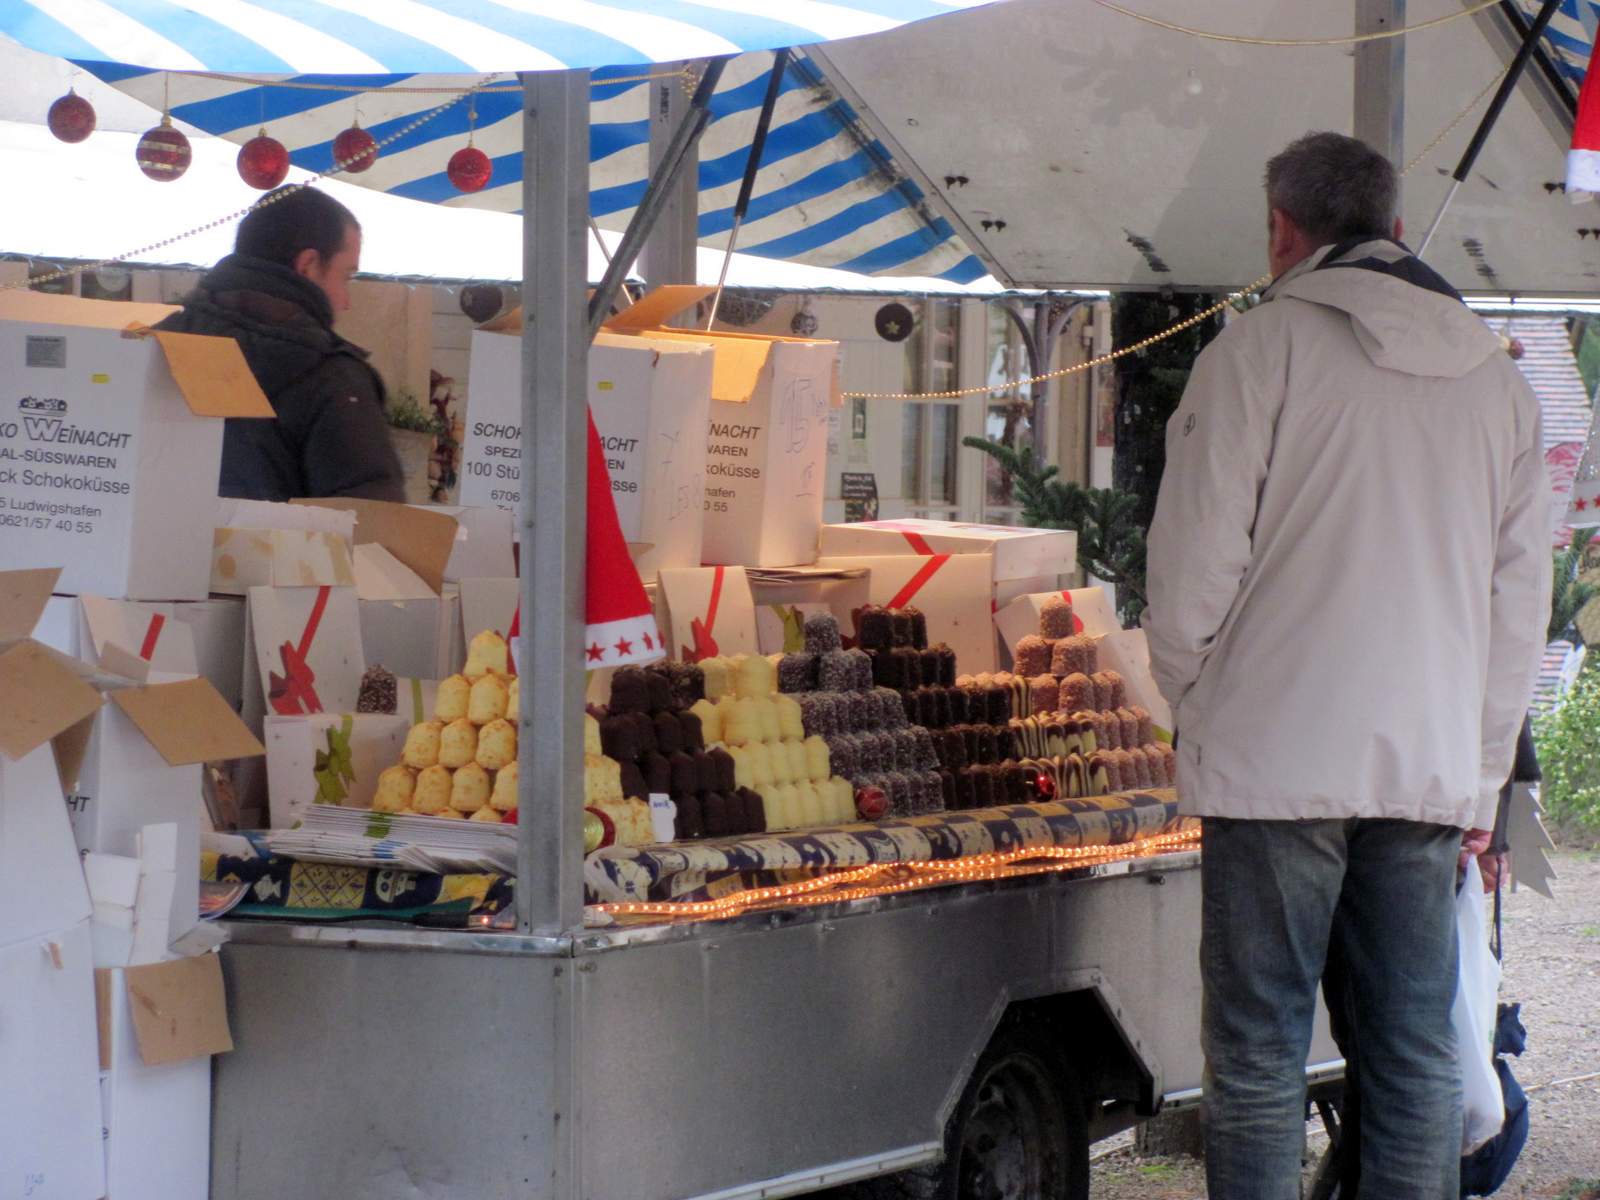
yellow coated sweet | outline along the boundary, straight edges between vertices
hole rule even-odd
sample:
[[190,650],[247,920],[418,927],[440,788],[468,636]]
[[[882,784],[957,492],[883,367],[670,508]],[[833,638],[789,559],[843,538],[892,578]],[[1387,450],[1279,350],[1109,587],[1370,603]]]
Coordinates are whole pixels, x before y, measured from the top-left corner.
[[732,693],[732,681],[728,659],[720,657],[714,657],[701,660],[700,665],[703,673],[705,698],[714,702]]
[[642,801],[634,798],[619,799],[603,801],[588,806],[603,812],[612,822],[616,832],[616,844],[623,846],[647,845],[655,842],[654,830],[648,806]]
[[789,759],[789,773],[794,777],[796,782],[811,778],[811,764],[805,753],[805,743],[796,739],[788,739],[780,744]]
[[519,767],[517,761],[514,760],[496,773],[490,800],[490,805],[500,812],[508,812],[518,808],[518,793]]
[[622,796],[620,776],[620,764],[606,756],[586,756],[584,776],[585,804],[590,806],[601,800],[620,800]]
[[757,706],[759,702],[751,699],[741,698],[731,701],[727,710],[723,715],[723,727],[724,739],[728,745],[744,745],[761,742],[763,738],[760,714]]
[[722,711],[718,705],[706,699],[699,699],[690,706],[689,711],[695,714],[700,720],[703,739],[707,746],[724,741],[722,725]]
[[805,736],[801,709],[794,697],[784,694],[779,694],[774,699],[778,717],[780,737],[786,740],[802,741]]
[[520,719],[520,689],[518,677],[512,674],[506,678],[508,690],[508,698],[505,719],[515,725]]
[[404,765],[395,765],[380,773],[372,805],[373,811],[397,813],[410,807],[416,783],[416,771]]
[[829,751],[826,742],[818,735],[812,735],[804,740],[803,745],[806,759],[807,777],[814,782],[822,782],[829,779],[831,772]]
[[466,717],[471,687],[471,681],[461,674],[455,674],[441,681],[435,697],[435,718],[447,722]]
[[745,655],[738,658],[735,679],[735,685],[738,696],[746,698],[764,698],[776,692],[775,669],[770,661],[759,655]]
[[473,761],[476,755],[479,737],[477,727],[464,717],[447,724],[441,734],[438,756],[439,765],[452,769],[460,768]]
[[760,740],[772,743],[780,741],[782,736],[776,701],[771,697],[761,697],[751,701],[760,722]]
[[502,823],[503,819],[500,813],[491,806],[486,805],[471,815],[470,820],[480,822]]
[[492,631],[483,631],[474,636],[469,644],[467,662],[462,673],[469,679],[476,680],[491,672],[503,675],[510,674],[509,649],[506,640],[499,633]]
[[509,692],[504,678],[494,674],[485,674],[472,683],[467,716],[472,723],[480,726],[505,717],[509,700]]
[[449,807],[452,785],[451,771],[441,766],[433,765],[421,771],[417,776],[412,798],[412,807],[417,813],[436,814]]
[[767,755],[771,765],[771,779],[778,784],[794,784],[797,779],[790,758],[784,745],[776,742],[763,744],[762,750]]
[[443,722],[435,720],[414,725],[408,732],[402,754],[402,762],[406,765],[420,770],[432,767],[438,763],[441,737],[444,726]]
[[774,763],[768,746],[760,743],[754,743],[745,747],[745,752],[750,765],[752,782],[748,785],[758,790],[771,785],[775,782]]
[[848,823],[857,820],[858,815],[855,803],[854,789],[850,782],[842,777],[834,776],[829,781],[828,785],[831,791],[836,823]]
[[489,773],[475,763],[470,763],[455,771],[452,783],[450,807],[461,813],[473,813],[489,803],[491,792],[491,781]]
[[585,754],[598,756],[603,753],[598,720],[592,715],[586,713],[584,719]]
[[498,771],[516,760],[518,748],[516,728],[506,718],[488,723],[478,733],[475,760],[479,766],[491,771]]
[[459,820],[465,820],[467,815],[448,806],[431,814],[432,816]]
[[784,828],[797,828],[804,824],[804,815],[800,807],[799,793],[793,784],[778,784],[771,789],[769,794],[784,816]]

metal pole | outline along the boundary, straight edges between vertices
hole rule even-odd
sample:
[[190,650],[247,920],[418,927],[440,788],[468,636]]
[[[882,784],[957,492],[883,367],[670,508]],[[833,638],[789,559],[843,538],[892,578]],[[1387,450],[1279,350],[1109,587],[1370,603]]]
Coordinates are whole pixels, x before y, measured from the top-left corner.
[[[1357,44],[1354,56],[1354,136],[1371,146],[1398,166],[1403,162],[1405,54],[1405,37],[1392,37]],[[1406,0],[1356,0],[1355,32],[1359,34],[1382,32],[1405,26]]]
[[[697,281],[698,188],[697,154],[690,154],[684,171],[668,197],[659,220],[642,246],[638,264],[647,289],[666,284],[691,284]],[[649,83],[649,138],[648,171],[651,177],[659,173],[674,137],[688,110],[691,93],[680,76],[657,79]],[[675,63],[681,70],[704,70],[704,61]]]
[[589,83],[586,71],[525,73],[524,86],[524,318],[522,372],[521,602],[519,840],[516,897],[520,932],[557,937],[581,926],[582,807],[584,680],[581,669],[584,626],[587,432],[586,387],[587,332],[584,305],[587,256]]
[[627,269],[638,255],[648,234],[668,202],[689,150],[694,147],[710,118],[709,103],[727,61],[725,56],[709,62],[683,119],[676,130],[660,164],[660,173],[652,175],[604,277],[589,302],[588,331],[591,340],[604,322]]
[[1544,0],[1544,4],[1524,39],[1452,176],[1452,184],[1416,253],[1419,258],[1424,255],[1460,186],[1465,181],[1543,34],[1560,5],[1560,0]]
[[740,228],[747,211],[757,173],[759,169],[769,129],[790,53],[787,47],[775,52],[774,61],[762,107],[758,120],[733,213],[728,242],[706,325],[707,330],[712,330],[720,304]]

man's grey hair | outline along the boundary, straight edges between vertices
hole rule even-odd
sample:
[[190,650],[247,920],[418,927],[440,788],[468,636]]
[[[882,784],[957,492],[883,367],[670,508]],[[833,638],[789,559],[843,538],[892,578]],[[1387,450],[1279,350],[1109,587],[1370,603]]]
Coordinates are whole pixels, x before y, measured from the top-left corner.
[[1314,132],[1297,139],[1268,162],[1264,176],[1269,207],[1281,210],[1320,246],[1360,237],[1383,238],[1392,237],[1398,199],[1398,176],[1391,162],[1359,139],[1333,132]]

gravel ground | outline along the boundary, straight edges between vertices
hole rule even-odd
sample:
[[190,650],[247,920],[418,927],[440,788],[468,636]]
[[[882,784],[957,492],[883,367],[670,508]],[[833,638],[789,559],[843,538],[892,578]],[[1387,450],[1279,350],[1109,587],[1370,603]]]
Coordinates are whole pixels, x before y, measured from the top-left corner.
[[[1498,1195],[1513,1200],[1600,1200],[1600,852],[1563,852],[1556,860],[1555,902],[1523,889],[1506,897],[1504,924],[1505,956],[1502,1001],[1520,1002],[1528,1036],[1528,1051],[1513,1063],[1514,1072],[1530,1095],[1531,1135],[1513,1173]],[[1195,1159],[1141,1159],[1133,1156],[1131,1134],[1096,1146],[1091,1193],[1095,1200],[1204,1200],[1203,1168]],[[1313,1131],[1310,1149],[1318,1156],[1327,1143]]]

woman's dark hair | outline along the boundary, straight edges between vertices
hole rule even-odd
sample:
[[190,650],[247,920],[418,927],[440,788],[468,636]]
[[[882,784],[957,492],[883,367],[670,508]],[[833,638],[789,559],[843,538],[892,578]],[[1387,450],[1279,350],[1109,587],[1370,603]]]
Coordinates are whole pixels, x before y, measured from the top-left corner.
[[302,250],[313,249],[325,261],[342,248],[347,230],[361,228],[355,216],[342,204],[327,194],[307,186],[288,186],[267,194],[241,222],[236,235],[235,252],[290,267]]

